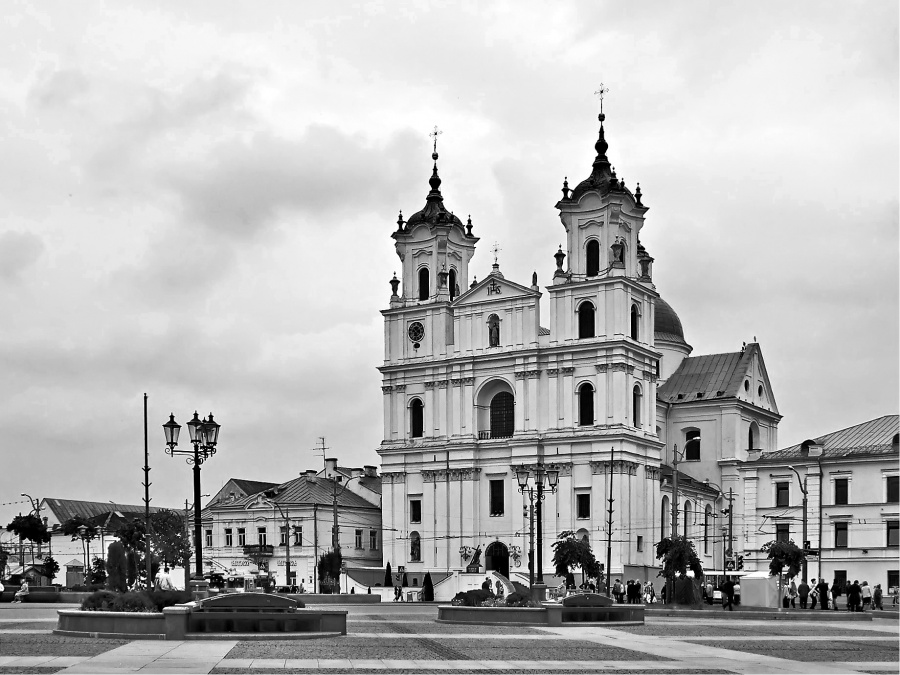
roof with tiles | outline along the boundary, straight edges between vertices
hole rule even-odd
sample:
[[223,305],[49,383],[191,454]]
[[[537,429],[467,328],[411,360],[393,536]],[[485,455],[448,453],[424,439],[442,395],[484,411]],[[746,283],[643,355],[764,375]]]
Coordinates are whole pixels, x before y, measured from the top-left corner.
[[[846,457],[881,456],[899,453],[895,438],[900,430],[900,415],[887,415],[815,438],[816,443],[821,444],[823,448],[821,458],[826,459],[837,459]],[[787,448],[762,454],[757,461],[765,461],[806,458],[799,443]]]
[[262,481],[256,481],[244,479],[231,479],[232,482],[248,496],[254,494],[276,487],[278,483]]
[[[679,470],[678,475],[679,484],[682,489],[689,487],[694,490],[714,496],[719,494],[719,490]],[[673,473],[673,466],[666,464],[660,464],[660,481],[668,480],[671,484]]]
[[736,397],[752,362],[754,354],[759,353],[759,344],[751,343],[741,352],[706,355],[684,358],[679,367],[657,391],[657,396],[660,400],[673,403],[732,397]]
[[[116,512],[124,515],[143,514],[145,510],[144,505],[128,505],[106,502],[99,502],[65,499],[45,498],[42,503],[51,510],[58,520],[62,523],[76,516],[86,519],[90,519]],[[157,512],[165,509],[162,507],[150,507],[150,512]]]
[[[270,488],[276,493],[272,498],[266,498],[281,505],[317,505],[331,507],[333,498],[334,484],[329,478],[316,477],[311,480],[305,476],[301,476],[290,481]],[[340,483],[338,483],[339,494],[337,500],[338,507],[363,508],[380,508],[374,504],[348,490],[340,491]],[[234,501],[215,505],[216,508],[244,508],[256,502],[258,493]]]

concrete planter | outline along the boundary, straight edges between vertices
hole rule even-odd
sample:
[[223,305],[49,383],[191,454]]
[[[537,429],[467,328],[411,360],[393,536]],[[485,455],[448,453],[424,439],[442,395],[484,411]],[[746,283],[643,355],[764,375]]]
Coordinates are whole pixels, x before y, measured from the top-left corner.
[[381,596],[377,594],[307,594],[283,594],[287,597],[301,602],[306,605],[359,605],[376,604],[382,601]]
[[140,639],[166,639],[165,615],[160,613],[116,612],[69,610],[58,610],[58,627],[52,633],[59,635],[105,638]]
[[605,607],[566,607],[562,605],[547,603],[542,608],[438,606],[438,622],[450,623],[494,625],[541,625],[554,626],[577,625],[644,625],[644,607],[637,605],[620,605]]

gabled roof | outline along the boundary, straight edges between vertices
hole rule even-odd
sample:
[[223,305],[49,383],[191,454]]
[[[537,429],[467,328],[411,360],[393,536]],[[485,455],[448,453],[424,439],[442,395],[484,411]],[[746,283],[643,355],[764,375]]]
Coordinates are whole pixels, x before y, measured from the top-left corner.
[[684,358],[678,368],[657,391],[657,398],[662,401],[673,403],[684,403],[694,401],[737,397],[744,380],[748,377],[755,358],[759,358],[759,368],[766,381],[766,390],[773,412],[777,411],[760,348],[757,343],[749,343],[742,351],[738,352],[696,356]]
[[[327,478],[317,477],[311,480],[301,476],[283,484],[271,487],[278,493],[272,498],[268,499],[281,505],[317,505],[331,507],[333,503],[334,482]],[[337,500],[338,507],[367,508],[380,508],[376,505],[348,490],[342,489],[341,483],[337,483],[339,494]],[[257,498],[255,494],[224,504],[208,505],[204,511],[208,511],[214,506],[220,508],[245,508],[255,503]]]
[[[720,494],[718,489],[706,484],[679,470],[678,475],[679,484],[682,488],[689,487],[694,490],[706,493],[713,496]],[[660,464],[660,481],[668,479],[670,485],[673,480],[673,466],[666,464]]]
[[493,283],[502,287],[506,287],[516,292],[516,297],[530,296],[535,297],[540,297],[541,293],[533,288],[522,285],[507,279],[499,272],[499,267],[495,262],[493,271],[480,281],[476,283],[450,303],[453,306],[463,305],[469,302],[483,302],[491,300],[499,301],[509,299],[510,296],[501,295],[494,297],[476,298],[482,289]]
[[[45,498],[43,504],[51,510],[58,520],[62,523],[76,516],[86,519],[90,519],[113,512],[118,512],[126,516],[143,514],[145,509],[144,505],[128,505],[106,502],[98,502],[50,498]],[[164,507],[151,507],[150,512],[157,512],[164,509]]]
[[[818,437],[814,440],[823,446],[822,458],[834,459],[853,456],[873,456],[897,454],[899,450],[893,442],[894,438],[900,431],[900,415],[887,415],[875,419]],[[762,454],[757,461],[763,461],[806,458],[801,449],[801,444],[796,444],[784,449]]]

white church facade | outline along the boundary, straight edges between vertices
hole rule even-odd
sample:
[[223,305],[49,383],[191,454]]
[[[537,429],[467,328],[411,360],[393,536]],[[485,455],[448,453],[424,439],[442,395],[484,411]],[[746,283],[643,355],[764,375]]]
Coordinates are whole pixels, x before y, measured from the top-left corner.
[[[563,197],[556,205],[566,237],[565,250],[557,250],[551,285],[539,288],[536,273],[528,284],[506,279],[495,261],[490,275],[475,283],[468,267],[480,239],[443,204],[436,153],[425,207],[404,221],[401,214],[393,235],[403,274],[391,280],[392,293],[385,317],[385,356],[383,366],[384,438],[378,450],[382,461],[384,560],[409,571],[464,572],[474,549],[481,549],[481,567],[521,580],[528,578],[529,502],[519,491],[515,470],[543,465],[559,472],[558,489],[543,501],[541,567],[546,577],[553,573],[551,545],[559,532],[570,530],[589,540],[598,560],[605,562],[609,545],[612,577],[656,579],[655,543],[670,532],[673,452],[679,455],[678,527],[693,537],[707,569],[723,569],[723,549],[739,550],[740,530],[733,531],[734,547],[723,546],[722,515],[730,491],[739,493],[737,465],[748,458],[748,450],[776,449],[779,415],[758,344],[749,344],[736,353],[692,357],[677,314],[660,298],[652,276],[653,259],[639,241],[647,212],[639,187],[631,191],[610,166],[602,116],[591,175],[571,190],[564,182]],[[612,537],[607,529],[609,500],[613,499]]]

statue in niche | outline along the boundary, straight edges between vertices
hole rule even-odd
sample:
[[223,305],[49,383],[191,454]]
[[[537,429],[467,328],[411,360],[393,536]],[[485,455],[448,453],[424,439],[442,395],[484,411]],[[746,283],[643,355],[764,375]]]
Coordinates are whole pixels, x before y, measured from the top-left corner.
[[488,322],[489,336],[489,347],[496,347],[500,346],[500,341],[499,318],[495,315],[491,315]]
[[411,539],[410,552],[410,559],[414,561],[420,560],[420,541],[419,537],[415,537]]

